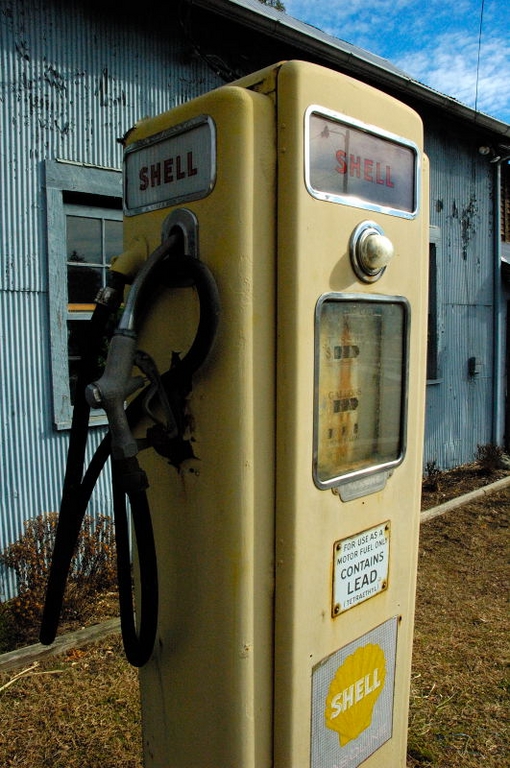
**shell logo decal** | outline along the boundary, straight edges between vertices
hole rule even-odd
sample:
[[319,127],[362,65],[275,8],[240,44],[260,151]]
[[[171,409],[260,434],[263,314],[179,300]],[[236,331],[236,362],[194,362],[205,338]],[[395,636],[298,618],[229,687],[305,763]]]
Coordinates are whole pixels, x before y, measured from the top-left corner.
[[357,737],[371,725],[374,706],[384,687],[386,675],[386,664],[384,652],[378,644],[368,644],[359,648],[344,660],[331,681],[326,701],[325,718],[326,726],[338,734],[340,746],[344,746]]

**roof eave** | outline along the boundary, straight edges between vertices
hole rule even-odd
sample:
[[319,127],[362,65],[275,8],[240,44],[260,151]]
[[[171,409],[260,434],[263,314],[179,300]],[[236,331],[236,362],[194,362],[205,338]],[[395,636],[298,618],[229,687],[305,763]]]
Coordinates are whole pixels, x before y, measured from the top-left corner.
[[320,57],[323,61],[364,75],[373,82],[384,85],[424,103],[447,112],[462,121],[468,122],[474,127],[497,134],[501,137],[510,138],[510,125],[474,109],[415,80],[386,60],[370,54],[365,55],[363,50],[332,37],[309,25],[305,24],[282,12],[261,3],[247,2],[243,0],[191,0],[192,4],[211,11],[259,31],[264,31],[272,37],[293,45],[303,51]]

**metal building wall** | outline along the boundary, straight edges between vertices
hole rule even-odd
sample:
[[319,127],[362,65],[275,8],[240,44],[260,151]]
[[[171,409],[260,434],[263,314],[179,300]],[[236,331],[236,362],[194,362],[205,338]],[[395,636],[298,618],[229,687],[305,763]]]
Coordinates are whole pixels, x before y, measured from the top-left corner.
[[[438,244],[439,374],[437,381],[427,384],[425,461],[435,461],[441,468],[448,468],[474,460],[477,445],[491,442],[494,409],[493,396],[494,285],[493,168],[487,160],[480,156],[475,140],[458,134],[445,123],[426,124],[426,149],[431,166],[430,223],[441,231]],[[468,360],[471,356],[478,358],[481,365],[479,373],[472,376],[468,374]]]
[[[117,15],[91,10],[101,4],[0,0],[0,382],[0,550],[16,539],[23,528],[23,522],[43,512],[58,510],[69,433],[53,429],[48,314],[48,267],[46,259],[46,229],[43,164],[48,158],[119,169],[123,150],[117,141],[140,117],[158,113],[221,84],[218,77],[197,57],[192,55],[189,42],[181,39],[174,11],[166,11],[164,19],[151,19],[147,12],[131,19],[126,9]],[[89,509],[93,512],[109,512],[110,496],[106,477],[99,482]],[[11,594],[14,586],[9,574],[0,573],[0,600]],[[93,451],[105,430],[95,428],[90,442]]]
[[[120,169],[122,150],[117,141],[140,117],[158,113],[221,84],[220,79],[195,52],[197,47],[185,23],[181,28],[174,3],[151,16],[154,3],[135,13],[124,7],[120,15],[112,3],[89,2],[46,0],[0,0],[0,377],[0,549],[18,536],[26,519],[58,508],[68,437],[67,432],[56,432],[52,426],[44,183],[43,161],[56,158],[93,166]],[[427,387],[425,459],[446,468],[472,459],[478,443],[490,442],[492,418],[493,289],[492,168],[462,136],[442,124],[425,121],[426,147],[431,163],[431,223],[441,230],[439,270],[440,334],[439,380]],[[236,56],[245,41],[235,41],[231,54],[246,71],[271,63],[286,55],[260,46],[255,38],[250,55]],[[108,481],[101,479],[90,508],[102,513],[109,505]],[[469,378],[466,361],[473,355],[482,359],[481,374]],[[229,42],[211,28],[210,61],[215,60],[215,38],[229,51]],[[0,596],[14,585],[0,573]],[[99,441],[103,430],[94,429],[91,450]]]

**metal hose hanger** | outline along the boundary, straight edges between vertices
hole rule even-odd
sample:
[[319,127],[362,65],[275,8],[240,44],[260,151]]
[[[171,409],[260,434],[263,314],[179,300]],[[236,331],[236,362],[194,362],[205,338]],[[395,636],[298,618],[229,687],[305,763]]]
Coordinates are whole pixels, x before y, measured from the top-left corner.
[[[197,258],[183,255],[182,237],[171,233],[167,240],[150,256],[131,287],[122,318],[112,340],[104,373],[99,381],[89,384],[100,344],[110,315],[119,305],[119,295],[105,305],[98,304],[90,322],[90,333],[79,373],[61,505],[40,633],[42,644],[51,644],[55,638],[71,562],[87,506],[98,478],[107,460],[111,458],[121,626],[126,657],[133,666],[142,667],[152,655],[158,624],[158,585],[156,551],[150,511],[147,496],[148,481],[136,458],[138,446],[131,432],[144,413],[142,391],[124,408],[124,398],[135,389],[131,378],[139,319],[154,288],[162,279],[173,284],[194,285],[199,299],[200,315],[194,342],[181,361],[160,376],[161,385],[169,392],[190,382],[193,374],[204,362],[213,344],[219,320],[219,297],[217,287],[210,270]],[[100,400],[109,417],[110,429],[83,473],[90,407]],[[126,496],[129,500],[139,562],[140,600],[139,622],[135,623],[132,595],[128,521]],[[121,356],[120,371],[116,354]]]

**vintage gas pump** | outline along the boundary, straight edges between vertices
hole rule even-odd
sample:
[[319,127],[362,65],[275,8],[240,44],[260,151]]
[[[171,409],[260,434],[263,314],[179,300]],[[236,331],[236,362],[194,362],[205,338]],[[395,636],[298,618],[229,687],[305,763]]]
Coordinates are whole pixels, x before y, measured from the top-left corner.
[[[177,227],[186,231],[196,258],[205,261],[217,282],[221,308],[217,340],[207,363],[196,372],[185,406],[190,453],[170,466],[164,456],[148,451],[140,459],[152,482],[149,495],[154,521],[160,585],[160,617],[154,654],[141,671],[146,766],[173,768],[263,768],[324,768],[404,765],[419,518],[426,314],[427,185],[421,121],[409,108],[357,81],[309,64],[291,61],[266,70],[135,126],[125,148],[125,243],[142,236],[154,251]],[[169,355],[184,354],[194,336],[198,312],[192,287],[175,287],[150,305],[139,342],[165,370]]]
[[[183,248],[163,254],[169,263],[182,257],[203,263],[215,279],[220,306],[215,344],[168,406],[157,400],[133,434],[143,444],[159,412],[161,435],[137,456],[147,477],[159,579],[159,617],[153,652],[140,671],[146,768],[354,768],[359,765],[393,768],[405,765],[405,756],[419,515],[427,310],[427,185],[421,121],[412,110],[373,88],[329,70],[302,62],[285,62],[136,125],[125,141],[125,247],[142,242],[150,254],[174,238]],[[193,271],[177,270],[177,280],[158,273],[157,290],[147,290],[136,345],[164,372],[188,356],[204,317]]]

